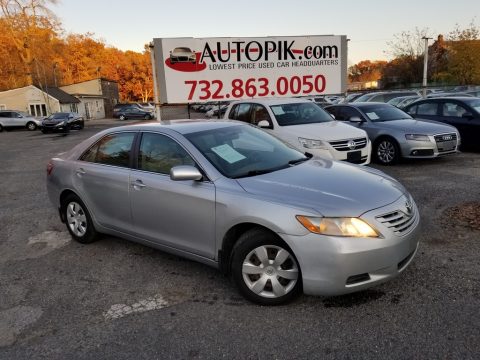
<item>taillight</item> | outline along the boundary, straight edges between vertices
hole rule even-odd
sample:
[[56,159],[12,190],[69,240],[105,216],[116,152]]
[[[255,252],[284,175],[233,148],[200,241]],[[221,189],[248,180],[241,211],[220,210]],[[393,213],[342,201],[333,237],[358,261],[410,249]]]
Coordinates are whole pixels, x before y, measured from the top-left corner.
[[52,161],[49,161],[48,165],[47,163],[47,175],[51,175],[51,174],[53,170],[54,166]]

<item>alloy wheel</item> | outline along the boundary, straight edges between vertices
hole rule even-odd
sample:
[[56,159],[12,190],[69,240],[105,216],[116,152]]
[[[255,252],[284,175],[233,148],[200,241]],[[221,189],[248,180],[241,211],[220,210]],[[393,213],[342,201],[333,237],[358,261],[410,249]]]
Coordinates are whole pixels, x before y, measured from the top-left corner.
[[396,156],[396,151],[395,146],[391,141],[387,140],[382,140],[378,145],[377,150],[377,154],[378,158],[382,163],[389,164],[389,163],[393,162]]

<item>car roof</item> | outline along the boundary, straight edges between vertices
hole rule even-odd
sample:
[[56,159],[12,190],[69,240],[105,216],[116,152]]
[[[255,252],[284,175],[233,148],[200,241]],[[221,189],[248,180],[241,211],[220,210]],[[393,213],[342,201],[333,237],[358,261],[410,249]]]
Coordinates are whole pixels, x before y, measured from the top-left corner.
[[130,130],[139,131],[156,131],[164,129],[169,129],[177,132],[181,134],[186,134],[191,133],[235,126],[247,125],[244,123],[238,121],[228,120],[216,120],[194,119],[181,119],[177,120],[169,120],[160,122],[154,121],[122,126],[109,129],[111,130],[120,131],[118,130],[126,131]]
[[263,99],[257,98],[240,100],[232,102],[232,106],[233,104],[244,103],[256,103],[270,106],[275,105],[280,105],[298,103],[311,103],[313,102],[307,99],[295,98],[291,98],[287,97],[285,98],[267,98]]

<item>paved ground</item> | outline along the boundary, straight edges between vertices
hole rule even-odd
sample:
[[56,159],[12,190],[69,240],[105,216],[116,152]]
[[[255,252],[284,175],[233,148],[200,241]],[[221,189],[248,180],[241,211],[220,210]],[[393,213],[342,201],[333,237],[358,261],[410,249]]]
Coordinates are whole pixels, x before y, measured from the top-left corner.
[[71,147],[99,130],[118,123],[114,121],[92,122],[83,131],[73,131],[67,136],[56,134],[43,135],[39,132],[13,131],[0,133],[0,359],[208,359],[212,358],[345,359],[357,358],[376,359],[478,359],[480,352],[480,233],[459,220],[444,216],[446,209],[468,202],[480,201],[480,154],[465,153],[432,161],[410,162],[382,169],[400,180],[411,191],[419,206],[423,224],[420,250],[414,262],[405,273],[394,281],[357,294],[333,298],[303,296],[288,306],[269,308],[253,305],[242,299],[230,282],[214,269],[139,245],[109,237],[87,246],[72,242],[55,211],[48,202],[45,190],[45,167],[50,157]]

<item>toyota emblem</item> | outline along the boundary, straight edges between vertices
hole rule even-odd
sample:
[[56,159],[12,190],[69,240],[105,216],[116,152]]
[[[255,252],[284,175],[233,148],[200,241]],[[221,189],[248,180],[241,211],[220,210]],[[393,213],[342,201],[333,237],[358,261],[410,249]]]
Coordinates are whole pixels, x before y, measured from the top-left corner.
[[408,200],[405,204],[406,210],[408,215],[411,215],[413,211],[413,204],[409,201]]
[[349,142],[348,140],[347,146],[352,150],[354,150],[356,148],[356,144],[355,141],[351,140]]

